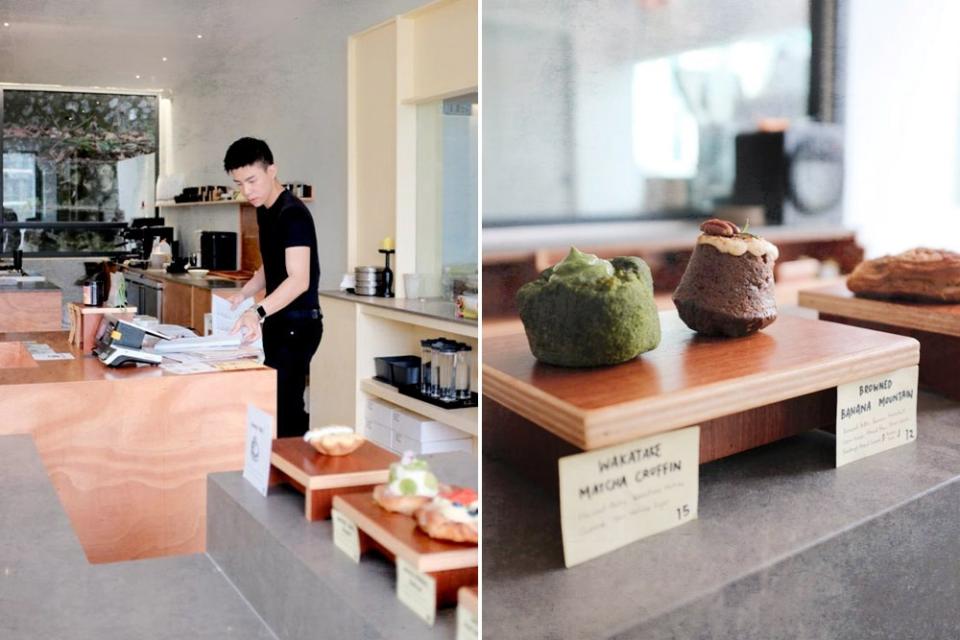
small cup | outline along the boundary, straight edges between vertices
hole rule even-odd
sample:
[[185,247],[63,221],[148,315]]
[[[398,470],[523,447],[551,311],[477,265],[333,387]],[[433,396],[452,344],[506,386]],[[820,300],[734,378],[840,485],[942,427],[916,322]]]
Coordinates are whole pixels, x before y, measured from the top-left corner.
[[422,282],[421,274],[415,273],[403,275],[404,283],[404,289],[406,298],[412,299],[421,297],[421,280]]

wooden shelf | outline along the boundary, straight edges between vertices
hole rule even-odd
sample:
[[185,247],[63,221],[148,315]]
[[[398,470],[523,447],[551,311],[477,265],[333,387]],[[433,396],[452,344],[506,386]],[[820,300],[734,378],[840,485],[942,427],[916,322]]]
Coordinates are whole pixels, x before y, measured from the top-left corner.
[[916,330],[956,337],[960,337],[960,304],[945,304],[923,303],[894,300],[881,300],[855,297],[842,283],[833,286],[801,291],[799,295],[799,306],[813,309],[821,313],[866,322],[871,322],[906,329]]
[[478,325],[470,324],[434,317],[411,311],[404,311],[369,305],[363,307],[364,314],[413,325],[433,329],[445,333],[463,337],[478,338]]
[[[181,203],[177,203],[168,201],[157,202],[155,206],[162,208],[176,208],[201,206],[224,205],[239,205],[250,204],[246,201],[232,200],[220,200],[218,201],[208,201]],[[300,198],[301,201],[305,203],[312,202],[314,198]]]
[[714,339],[697,336],[681,322],[675,312],[661,312],[662,339],[658,348],[617,366],[582,369],[555,367],[537,362],[531,353],[524,333],[507,335],[485,341],[482,375],[486,397],[584,451],[605,447],[806,396],[863,378],[918,364],[920,344],[906,337],[785,315],[764,330],[740,339]]
[[478,423],[479,413],[478,408],[450,409],[444,409],[400,393],[394,386],[371,379],[363,379],[360,386],[362,391],[432,419],[449,425],[475,437],[478,435]]

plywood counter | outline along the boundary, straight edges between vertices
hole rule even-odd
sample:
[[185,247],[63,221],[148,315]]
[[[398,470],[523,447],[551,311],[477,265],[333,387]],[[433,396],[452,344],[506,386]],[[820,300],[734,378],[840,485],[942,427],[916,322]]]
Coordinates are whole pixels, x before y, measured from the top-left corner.
[[[65,332],[0,333],[0,409],[5,417],[0,423],[0,434],[31,433],[53,484],[91,563],[205,551],[206,474],[216,472],[242,468],[247,403],[275,414],[276,371],[267,368],[182,376],[168,374],[156,367],[129,369],[109,369],[93,356],[71,348]],[[34,362],[21,341],[48,343],[56,352],[72,352],[74,360]]]
[[62,293],[60,288],[49,282],[28,282],[0,285],[0,332],[23,331],[53,331],[60,330],[62,326]]

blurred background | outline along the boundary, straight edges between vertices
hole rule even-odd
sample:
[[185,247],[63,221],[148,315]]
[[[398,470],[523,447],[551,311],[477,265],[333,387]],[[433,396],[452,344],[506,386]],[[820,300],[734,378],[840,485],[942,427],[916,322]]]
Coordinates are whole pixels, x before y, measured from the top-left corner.
[[781,304],[793,303],[798,289],[839,279],[863,259],[922,245],[960,250],[960,104],[960,47],[951,25],[960,24],[960,3],[944,0],[911,3],[906,0],[661,0],[535,1],[485,0],[483,12],[483,245],[485,318],[512,317],[514,290],[564,255],[570,244],[600,255],[638,255],[650,262],[661,303],[667,307],[703,220],[717,215],[744,224],[780,245],[782,255],[777,274]]

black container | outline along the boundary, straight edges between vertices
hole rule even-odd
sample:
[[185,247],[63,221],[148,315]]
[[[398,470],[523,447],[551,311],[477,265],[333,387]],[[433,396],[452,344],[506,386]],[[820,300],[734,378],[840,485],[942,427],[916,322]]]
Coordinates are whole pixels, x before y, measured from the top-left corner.
[[419,384],[420,364],[420,356],[404,355],[403,356],[375,357],[375,363],[377,378],[395,386],[415,385]]
[[233,232],[211,231],[202,231],[200,244],[201,254],[201,267],[210,270],[223,270],[232,271],[237,269],[237,234]]

